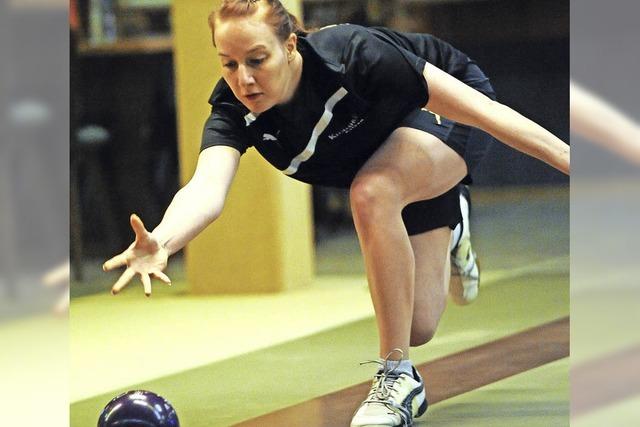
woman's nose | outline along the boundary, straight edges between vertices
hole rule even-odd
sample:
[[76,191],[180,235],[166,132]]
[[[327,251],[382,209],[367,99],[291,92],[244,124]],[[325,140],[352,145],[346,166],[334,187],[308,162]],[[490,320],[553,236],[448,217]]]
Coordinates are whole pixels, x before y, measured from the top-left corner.
[[249,68],[243,65],[240,65],[238,71],[239,71],[238,76],[239,74],[239,84],[243,86],[247,86],[255,83],[255,80],[251,71]]

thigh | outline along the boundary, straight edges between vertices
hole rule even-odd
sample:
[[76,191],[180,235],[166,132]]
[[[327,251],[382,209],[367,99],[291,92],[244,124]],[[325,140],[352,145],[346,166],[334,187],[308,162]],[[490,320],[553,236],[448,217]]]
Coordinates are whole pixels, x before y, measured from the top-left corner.
[[449,248],[452,230],[448,227],[443,227],[410,237],[411,244],[415,259],[415,283],[413,319],[414,323],[436,327],[446,305],[450,275]]
[[424,131],[435,136],[459,154],[465,161],[467,168],[468,175],[462,180],[463,183],[468,184],[472,183],[472,174],[486,154],[493,140],[490,135],[478,129],[450,120],[446,117],[440,116],[425,109],[417,109],[410,113],[401,123],[399,127],[408,127]]
[[365,163],[359,171],[354,181],[363,176],[370,174],[385,175],[392,182],[402,201],[406,204],[420,200],[431,199],[443,194],[452,188],[466,176],[467,168],[463,159],[459,154],[437,137],[421,130],[404,127],[399,127],[387,139]]

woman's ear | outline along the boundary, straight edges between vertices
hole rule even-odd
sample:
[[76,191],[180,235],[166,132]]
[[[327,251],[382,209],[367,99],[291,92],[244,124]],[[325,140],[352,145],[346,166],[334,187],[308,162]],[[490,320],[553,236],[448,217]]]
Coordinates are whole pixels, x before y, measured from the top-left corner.
[[297,36],[295,33],[291,33],[285,42],[285,44],[287,51],[287,55],[290,63],[291,59],[292,60],[297,49]]

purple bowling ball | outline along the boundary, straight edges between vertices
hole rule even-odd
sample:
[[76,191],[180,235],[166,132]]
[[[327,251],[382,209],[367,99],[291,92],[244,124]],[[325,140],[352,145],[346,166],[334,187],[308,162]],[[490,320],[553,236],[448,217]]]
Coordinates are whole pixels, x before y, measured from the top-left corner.
[[162,397],[150,391],[138,390],[127,392],[117,396],[108,403],[103,410],[99,418],[97,426],[100,427],[179,427],[179,421],[176,412],[170,403]]

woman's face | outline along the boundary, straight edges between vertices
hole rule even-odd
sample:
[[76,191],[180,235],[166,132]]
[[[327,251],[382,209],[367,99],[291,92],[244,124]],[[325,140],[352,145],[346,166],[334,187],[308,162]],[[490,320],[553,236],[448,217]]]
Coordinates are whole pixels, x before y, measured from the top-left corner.
[[280,103],[286,102],[292,94],[292,74],[289,57],[291,51],[295,49],[295,36],[290,37],[286,42],[281,42],[275,34],[272,28],[261,19],[259,12],[248,17],[230,18],[216,23],[215,42],[222,65],[222,75],[236,97],[253,113],[261,113]]

